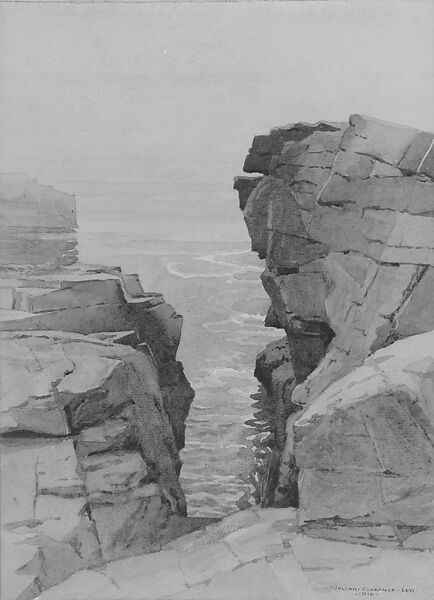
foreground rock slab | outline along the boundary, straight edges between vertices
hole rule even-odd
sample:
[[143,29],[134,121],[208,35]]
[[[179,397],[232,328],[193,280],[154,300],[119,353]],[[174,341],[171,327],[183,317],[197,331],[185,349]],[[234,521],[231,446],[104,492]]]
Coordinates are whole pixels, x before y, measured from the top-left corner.
[[220,522],[171,542],[160,552],[112,562],[104,568],[82,570],[41,595],[40,600],[230,600],[335,600],[340,597],[347,598],[355,592],[366,591],[395,600],[402,600],[409,597],[419,600],[431,600],[434,583],[434,554],[430,552],[416,552],[398,549],[398,542],[386,549],[370,544],[349,543],[315,539],[299,532],[296,510],[290,509],[261,509],[253,508],[227,517]]

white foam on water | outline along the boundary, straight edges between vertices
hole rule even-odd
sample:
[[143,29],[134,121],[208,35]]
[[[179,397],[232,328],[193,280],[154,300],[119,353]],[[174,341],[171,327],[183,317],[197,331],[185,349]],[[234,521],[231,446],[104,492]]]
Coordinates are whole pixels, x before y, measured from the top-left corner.
[[[167,266],[167,270],[170,275],[184,279],[216,277],[227,277],[231,278],[236,275],[252,272],[262,273],[263,268],[253,265],[242,265],[225,260],[221,260],[220,257],[238,256],[250,254],[251,250],[240,251],[220,252],[212,254],[194,257],[190,261],[174,262],[168,262]],[[223,267],[224,268],[217,271],[213,270],[195,270],[192,261],[197,261],[203,263],[207,263],[211,265]]]

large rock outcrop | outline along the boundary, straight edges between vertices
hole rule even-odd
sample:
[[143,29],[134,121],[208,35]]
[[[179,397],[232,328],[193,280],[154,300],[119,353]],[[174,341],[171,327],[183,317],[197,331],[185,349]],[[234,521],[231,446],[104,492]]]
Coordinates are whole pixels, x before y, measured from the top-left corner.
[[[56,205],[59,193],[27,179],[24,193],[37,216],[33,226],[10,225],[21,221],[14,213],[5,220],[0,287],[0,407],[2,494],[2,598],[30,600],[76,571],[130,555],[158,550],[165,542],[201,524],[200,520],[187,519],[185,498],[179,482],[180,465],[179,452],[184,445],[185,420],[194,394],[176,357],[183,320],[158,292],[144,293],[137,276],[124,274],[118,267],[80,265],[74,252],[74,232],[64,225],[75,226],[75,204],[69,195]],[[64,248],[62,235],[71,240],[72,248]],[[8,186],[0,192],[2,198],[11,196]],[[51,209],[51,202],[57,206],[45,220],[44,211]]]
[[434,289],[434,161],[433,134],[354,115],[348,123],[297,124],[272,130],[269,135],[255,137],[243,170],[263,176],[237,178],[235,182],[253,248],[267,263],[261,280],[272,301],[266,324],[284,329],[286,336],[280,343],[273,342],[258,359],[256,371],[278,413],[283,415],[286,431],[273,451],[280,459],[272,462],[275,475],[268,474],[267,504],[298,504],[304,521],[353,520],[376,523],[391,522],[422,529],[433,526],[434,460],[434,311],[432,300]]
[[124,274],[118,267],[91,266],[75,264],[58,271],[24,274],[21,269],[19,275],[11,269],[4,273],[4,278],[0,280],[1,301],[0,308],[0,331],[58,330],[97,336],[104,339],[119,338],[119,342],[141,350],[143,345],[151,350],[160,378],[165,407],[169,414],[179,448],[183,447],[184,441],[185,421],[193,396],[193,392],[185,377],[181,363],[176,358],[182,327],[182,317],[166,302],[160,293],[144,292],[136,275]]

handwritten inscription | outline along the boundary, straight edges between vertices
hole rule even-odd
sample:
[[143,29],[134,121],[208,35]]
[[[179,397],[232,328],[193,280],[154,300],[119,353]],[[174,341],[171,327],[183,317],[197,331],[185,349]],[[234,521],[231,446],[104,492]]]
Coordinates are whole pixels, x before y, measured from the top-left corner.
[[343,592],[353,592],[354,596],[361,597],[372,597],[380,594],[391,593],[398,593],[407,594],[415,593],[415,588],[399,587],[396,588],[392,587],[372,587],[344,586],[332,586],[332,590]]

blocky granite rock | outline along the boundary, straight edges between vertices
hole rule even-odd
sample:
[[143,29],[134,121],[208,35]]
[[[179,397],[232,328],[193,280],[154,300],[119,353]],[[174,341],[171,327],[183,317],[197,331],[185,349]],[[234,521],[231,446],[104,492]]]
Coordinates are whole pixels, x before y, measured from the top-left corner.
[[0,419],[2,492],[1,496],[2,592],[4,599],[31,600],[80,569],[97,567],[117,558],[157,550],[166,542],[201,525],[203,521],[186,517],[185,498],[178,479],[181,467],[179,451],[184,445],[185,422],[194,393],[176,356],[183,320],[159,293],[144,292],[137,275],[122,273],[121,268],[78,264],[75,246],[75,198],[20,176],[0,177],[0,244],[2,264],[0,268]]
[[[274,504],[286,501],[280,492],[296,481],[301,516],[308,521],[333,517],[379,523],[401,523],[408,527],[426,527],[434,522],[428,499],[433,483],[432,433],[434,414],[433,336],[434,320],[433,304],[434,218],[433,134],[353,114],[347,124],[298,124],[272,130],[269,135],[256,137],[245,162],[245,172],[263,174],[246,199],[246,186],[241,204],[254,249],[267,261],[262,281],[272,303],[267,324],[285,329],[287,342],[284,361],[275,361],[276,348],[270,346],[258,359],[257,372],[277,408],[281,403],[281,388],[292,389],[284,403],[292,407],[286,418],[286,440],[280,453],[279,475],[268,479],[274,487]],[[275,371],[282,386],[271,386]],[[293,503],[296,493],[287,495],[287,503]]]
[[18,279],[15,273],[9,272],[9,277],[1,280],[0,331],[57,330],[106,337],[110,335],[116,342],[120,332],[131,332],[122,342],[144,351],[151,351],[157,367],[163,394],[165,408],[169,413],[179,449],[183,447],[184,441],[185,421],[194,393],[185,377],[181,363],[175,359],[181,335],[182,319],[170,305],[166,304],[161,294],[144,292],[136,275],[124,275],[120,269],[100,266],[73,265],[62,270],[41,274],[28,274]]
[[62,228],[68,228],[73,229],[77,227],[76,216],[76,205],[74,196],[60,191],[51,186],[40,185],[36,179],[24,174],[2,174],[0,176],[0,227]]
[[[178,478],[180,467],[178,449],[168,415],[165,410],[156,365],[150,351],[135,350],[131,347],[70,333],[45,331],[41,332],[7,332],[0,335],[2,398],[0,419],[5,447],[2,451],[2,473],[3,493],[2,522],[11,537],[28,530],[37,555],[28,566],[21,565],[20,573],[32,574],[35,578],[28,591],[30,596],[38,585],[43,589],[58,582],[78,568],[124,556],[159,549],[162,541],[176,534],[176,528],[169,523],[173,515],[186,516],[185,500]],[[87,538],[80,541],[80,549],[74,546],[76,528]],[[63,571],[66,553],[71,555],[68,574]]]

